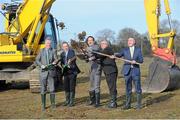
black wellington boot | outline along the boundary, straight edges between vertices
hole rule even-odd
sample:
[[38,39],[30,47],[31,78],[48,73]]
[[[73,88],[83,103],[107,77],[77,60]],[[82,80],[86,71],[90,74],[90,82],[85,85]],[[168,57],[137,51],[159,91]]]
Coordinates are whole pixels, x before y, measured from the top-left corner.
[[111,95],[111,99],[109,105],[108,103],[108,108],[117,108],[117,104],[116,99],[117,101],[117,95]]
[[73,107],[74,105],[75,92],[70,92],[70,99],[68,107],[69,105],[69,107]]
[[142,108],[141,99],[142,101],[142,95],[141,94],[137,94],[137,104],[135,108],[136,109],[138,110]]
[[63,105],[63,106],[67,106],[69,104],[70,100],[70,92],[65,92],[66,101],[65,102]]
[[53,109],[57,108],[56,107],[55,102],[55,94],[50,94],[51,107]]
[[95,104],[95,91],[89,91],[89,99],[87,105],[91,105]]
[[124,107],[121,109],[126,110],[131,109],[131,95],[126,95],[126,103]]
[[100,106],[100,92],[96,93],[95,94],[95,105],[94,105],[96,108]]
[[41,94],[42,107],[42,111],[45,111],[46,107],[46,94]]

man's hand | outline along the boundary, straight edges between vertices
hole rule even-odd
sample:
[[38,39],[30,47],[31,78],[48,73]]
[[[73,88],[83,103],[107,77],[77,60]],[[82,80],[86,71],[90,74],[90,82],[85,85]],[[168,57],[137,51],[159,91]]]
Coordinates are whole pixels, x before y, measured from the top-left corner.
[[132,64],[136,64],[137,63],[134,59],[131,63]]
[[87,60],[91,61],[95,59],[95,57],[93,56],[91,57]]
[[69,65],[71,63],[70,58],[67,63]]
[[56,65],[57,64],[55,60],[52,64],[52,65]]
[[45,65],[41,65],[41,68],[44,69],[45,69],[46,66]]
[[115,59],[116,58],[115,55],[111,55],[110,57],[111,59]]

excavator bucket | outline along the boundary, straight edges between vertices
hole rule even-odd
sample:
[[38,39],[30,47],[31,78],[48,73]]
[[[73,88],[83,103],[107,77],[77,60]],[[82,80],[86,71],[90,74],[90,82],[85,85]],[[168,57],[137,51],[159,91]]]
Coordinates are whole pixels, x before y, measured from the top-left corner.
[[150,64],[149,68],[149,72],[146,80],[142,87],[143,92],[148,93],[159,93],[164,91],[177,89],[180,88],[180,69],[179,67],[175,65],[171,66],[170,63],[159,58],[155,58],[153,62]]

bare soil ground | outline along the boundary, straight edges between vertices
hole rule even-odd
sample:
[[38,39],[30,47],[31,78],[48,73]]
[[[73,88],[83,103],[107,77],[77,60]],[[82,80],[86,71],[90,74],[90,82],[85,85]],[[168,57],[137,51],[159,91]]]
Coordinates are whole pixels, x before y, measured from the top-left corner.
[[[104,78],[102,76],[101,89],[101,107],[97,108],[86,106],[86,104],[88,97],[89,80],[88,79],[88,66],[84,62],[78,66],[80,66],[82,72],[79,76],[77,81],[76,94],[76,104],[73,108],[65,107],[62,105],[65,99],[63,91],[57,92],[56,96],[56,100],[57,108],[54,110],[52,110],[48,107],[50,106],[49,95],[47,97],[47,111],[44,113],[41,112],[41,103],[39,94],[31,94],[28,88],[22,89],[7,89],[0,92],[0,119],[7,118],[15,119],[30,118],[46,118],[50,119],[55,118],[74,118],[78,119],[82,118],[86,119],[91,118],[104,118],[108,119],[119,118],[125,118],[129,119],[138,118],[136,119],[142,118],[146,119],[150,118],[165,119],[163,118],[169,119],[173,118],[180,119],[180,89],[178,90],[171,91],[155,94],[143,94],[143,109],[139,110],[130,109],[126,111],[120,110],[124,103],[125,97],[124,95],[125,91],[124,81],[120,74],[119,75],[117,87],[118,89],[118,109],[108,109],[106,106],[109,100],[109,94],[107,84]],[[149,59],[145,59],[146,63],[142,67],[142,80],[143,82],[147,74],[148,69],[148,65],[151,61]],[[133,98],[133,102],[132,106],[136,105],[136,98],[134,94]],[[118,65],[119,67],[123,64],[119,61]],[[25,83],[26,87],[28,85]]]

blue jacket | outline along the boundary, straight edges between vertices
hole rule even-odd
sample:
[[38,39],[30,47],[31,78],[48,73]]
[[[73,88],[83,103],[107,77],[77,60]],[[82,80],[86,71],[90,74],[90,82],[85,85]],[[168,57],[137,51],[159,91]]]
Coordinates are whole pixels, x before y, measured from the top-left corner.
[[[136,47],[134,49],[133,59],[132,57],[131,59],[130,50],[128,46],[127,48],[125,48],[121,51],[117,53],[115,53],[115,56],[119,57],[123,57],[125,59],[130,60],[134,60],[139,63],[143,63],[143,56],[140,48]],[[125,76],[129,75],[131,68],[131,64],[127,62],[124,62],[124,65],[122,70],[122,74],[124,74],[124,76]],[[134,64],[133,67],[132,75],[139,76],[140,76],[140,66],[136,64]]]

